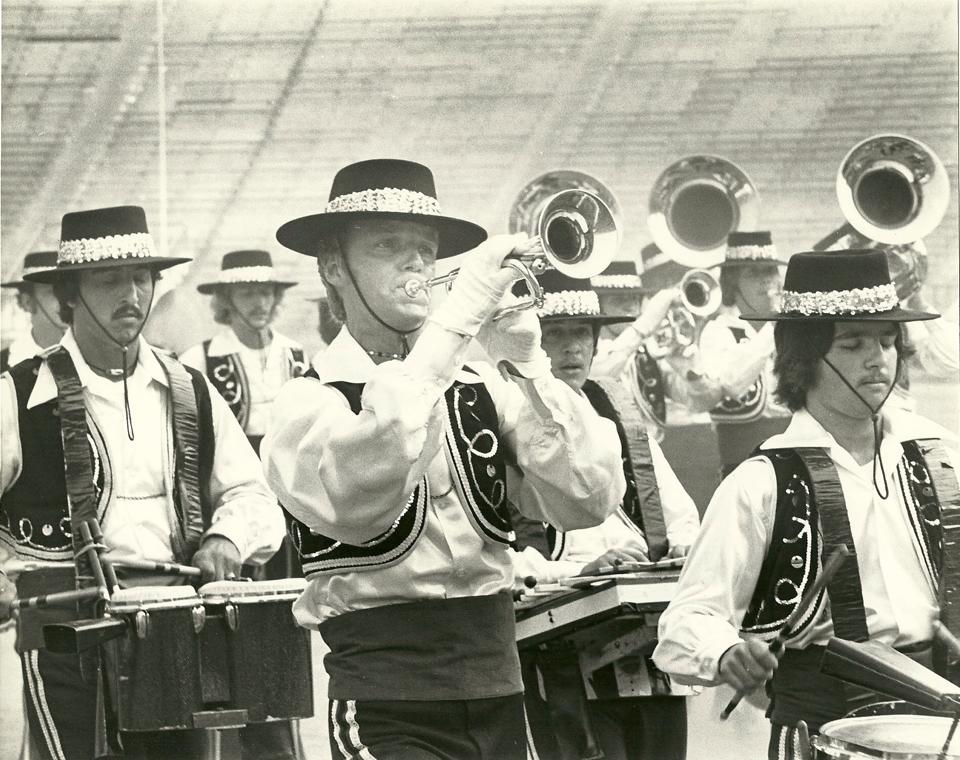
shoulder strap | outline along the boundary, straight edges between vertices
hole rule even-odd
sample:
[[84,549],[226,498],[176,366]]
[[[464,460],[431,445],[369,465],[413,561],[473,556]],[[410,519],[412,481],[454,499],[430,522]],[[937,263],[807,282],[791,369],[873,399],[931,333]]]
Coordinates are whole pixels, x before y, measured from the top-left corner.
[[826,451],[822,448],[798,447],[796,451],[803,461],[810,476],[813,493],[823,531],[823,557],[829,557],[840,544],[845,544],[850,553],[827,587],[835,636],[848,640],[860,642],[869,640],[855,545],[852,536],[843,491],[836,468]]
[[[179,523],[173,530],[175,555],[182,561],[188,560],[199,545],[210,510],[203,502],[202,493],[209,480],[201,480],[201,432],[199,409],[200,403],[194,374],[173,357],[159,351],[154,351],[167,376],[170,385],[175,455],[175,508]],[[207,410],[212,430],[212,412],[207,398]]]
[[[617,426],[623,450],[625,475],[628,481],[628,488],[623,502],[624,510],[643,531],[648,545],[651,560],[655,561],[663,557],[668,549],[666,528],[658,486],[645,425],[634,401],[616,380],[609,378],[596,378],[585,383],[583,390],[599,414],[612,420]],[[632,484],[635,493],[636,505],[628,503]],[[639,508],[639,516],[634,513],[635,507]]]
[[45,357],[57,387],[57,401],[64,455],[65,476],[76,568],[76,584],[78,588],[95,583],[90,559],[82,551],[80,525],[97,520],[95,480],[89,453],[88,430],[81,382],[69,352],[61,347]]

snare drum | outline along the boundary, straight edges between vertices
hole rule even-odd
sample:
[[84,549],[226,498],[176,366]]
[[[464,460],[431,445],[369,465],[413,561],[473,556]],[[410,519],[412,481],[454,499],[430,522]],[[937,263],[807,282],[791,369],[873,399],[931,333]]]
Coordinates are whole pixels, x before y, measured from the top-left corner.
[[229,684],[229,703],[231,707],[246,709],[249,722],[311,717],[313,713],[312,665],[309,630],[297,625],[292,612],[292,604],[304,590],[306,583],[301,577],[266,581],[219,581],[206,584],[199,590],[206,612],[206,628],[204,636],[204,667],[210,668],[215,658],[220,658]]
[[144,586],[116,590],[106,606],[108,616],[124,618],[128,623],[126,635],[109,641],[104,645],[107,678],[120,729],[124,731],[147,731],[194,728],[193,714],[203,709],[200,679],[199,637],[204,625],[204,608],[195,590],[189,586]]
[[[885,715],[867,717],[845,718],[826,723],[821,728],[821,733],[811,740],[813,758],[819,760],[936,760],[949,732],[951,720],[945,717],[918,715]],[[946,757],[955,760],[960,757],[960,730],[957,730]]]

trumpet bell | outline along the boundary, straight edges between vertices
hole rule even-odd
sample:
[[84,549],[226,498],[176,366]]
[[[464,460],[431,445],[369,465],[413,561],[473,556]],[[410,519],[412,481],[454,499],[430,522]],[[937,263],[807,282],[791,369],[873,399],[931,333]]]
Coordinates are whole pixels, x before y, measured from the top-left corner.
[[719,310],[722,300],[720,284],[716,277],[706,270],[697,269],[688,271],[681,280],[679,285],[681,302],[684,308],[695,317],[702,319],[709,317]]
[[881,134],[866,139],[854,146],[843,159],[837,172],[836,189],[839,204],[844,217],[856,230],[869,239],[892,245],[910,244],[926,236],[938,226],[946,212],[950,197],[949,179],[944,166],[936,154],[926,144],[908,136],[896,134]]
[[611,263],[620,245],[620,233],[612,211],[599,196],[585,190],[572,189],[559,192],[548,198],[540,214],[537,229],[545,254],[551,266],[566,275],[578,279],[584,279],[598,275]]
[[727,234],[738,229],[755,227],[759,214],[759,197],[751,180],[740,167],[726,159],[710,155],[694,155],[676,161],[661,173],[651,190],[647,223],[656,245],[671,259],[691,268],[709,267],[720,263],[725,256]]

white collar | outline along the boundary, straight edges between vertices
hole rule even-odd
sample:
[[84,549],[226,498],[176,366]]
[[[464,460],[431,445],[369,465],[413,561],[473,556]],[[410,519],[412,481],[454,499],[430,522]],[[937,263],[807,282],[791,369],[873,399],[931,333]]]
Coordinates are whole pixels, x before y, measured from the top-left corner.
[[[242,344],[232,328],[227,328],[213,336],[207,349],[207,355],[216,357],[230,355],[239,353],[243,350],[250,350]],[[278,349],[299,348],[297,343],[271,328],[272,338],[269,348],[270,353]]]
[[[345,324],[330,344],[313,357],[312,365],[322,383],[326,384],[334,382],[365,383],[371,379],[377,365],[352,335]],[[473,374],[462,369],[457,372],[456,379],[464,383],[475,383],[482,382],[482,374]],[[466,362],[464,366],[472,365],[472,362]]]
[[[60,346],[68,351],[75,366],[82,387],[89,387],[92,380],[99,380],[84,358],[72,332],[72,328],[68,328],[58,345],[47,349],[40,355],[44,357]],[[141,335],[138,339],[138,357],[136,371],[144,372],[150,381],[160,383],[163,387],[168,387],[168,380],[165,372],[152,348]],[[57,397],[57,387],[51,371],[45,360],[39,369],[37,379],[27,403],[28,410]]]
[[[881,460],[888,473],[902,455],[902,441],[926,438],[939,438],[951,448],[956,446],[956,436],[936,423],[921,416],[904,410],[891,408],[882,411],[883,435],[880,452]],[[860,469],[854,459],[804,407],[794,413],[790,423],[784,432],[769,438],[760,445],[761,451],[779,448],[820,447],[827,449],[835,462],[843,464],[850,469]]]

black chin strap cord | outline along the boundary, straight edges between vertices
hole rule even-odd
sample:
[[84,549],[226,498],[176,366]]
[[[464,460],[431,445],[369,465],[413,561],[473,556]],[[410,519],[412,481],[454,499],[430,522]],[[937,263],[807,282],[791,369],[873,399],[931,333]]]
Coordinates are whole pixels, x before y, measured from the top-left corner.
[[[228,292],[225,299],[235,314],[250,330],[256,334],[260,345],[256,348],[261,349],[266,348],[266,342],[264,337],[264,333],[269,331],[269,326],[262,331],[251,324],[236,305],[233,300],[232,294]],[[276,310],[276,303],[271,310],[271,322]]]
[[78,298],[99,329],[107,336],[110,341],[120,347],[121,353],[122,381],[123,386],[124,410],[127,438],[131,441],[135,440],[132,418],[132,413],[129,400],[127,362],[128,348],[138,340],[152,309],[153,297],[149,302],[142,322],[133,338],[128,343],[122,343],[113,336],[97,318],[78,289]]
[[[881,402],[874,408],[863,398],[844,376],[827,358],[825,354],[820,355],[826,365],[831,368],[852,393],[867,407],[871,414],[874,441],[872,478],[875,491],[884,500],[889,497],[889,487],[886,474],[880,454],[880,447],[882,439],[882,424],[879,416],[879,412],[893,390],[901,370],[901,360],[898,353],[896,372],[893,381]],[[880,477],[878,483],[878,471]]]
[[371,316],[382,326],[397,335],[401,343],[401,354],[404,358],[410,353],[410,348],[407,336],[417,331],[422,327],[426,320],[421,321],[417,326],[409,330],[403,331],[389,324],[374,311],[367,301],[357,281],[347,259],[342,242],[340,243],[341,257],[345,269],[356,292],[361,302]]

